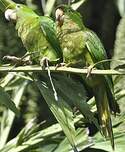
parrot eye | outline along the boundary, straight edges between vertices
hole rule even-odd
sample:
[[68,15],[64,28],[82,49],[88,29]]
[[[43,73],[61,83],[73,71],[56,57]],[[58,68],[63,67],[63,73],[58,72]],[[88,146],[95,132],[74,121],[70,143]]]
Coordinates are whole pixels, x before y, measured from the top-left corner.
[[18,4],[16,6],[17,9],[21,8],[21,6],[22,5]]
[[64,17],[64,13],[62,9],[60,8],[58,8],[55,13],[56,19],[58,23],[58,25],[62,26],[63,25]]

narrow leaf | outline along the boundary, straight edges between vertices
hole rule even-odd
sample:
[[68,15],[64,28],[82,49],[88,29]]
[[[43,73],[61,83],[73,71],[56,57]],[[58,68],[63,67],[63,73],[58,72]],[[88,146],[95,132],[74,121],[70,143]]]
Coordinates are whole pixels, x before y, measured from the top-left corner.
[[58,101],[56,101],[53,94],[53,90],[52,90],[50,82],[47,75],[42,75],[42,80],[36,79],[35,80],[36,83],[40,91],[47,103],[50,109],[56,118],[57,120],[60,124],[64,132],[73,148],[75,148],[75,130],[73,118],[73,113],[71,108],[70,107],[64,100],[59,93],[57,89]]
[[62,95],[69,103],[70,104],[74,105],[77,109],[79,109],[81,113],[86,117],[84,118],[87,118],[90,123],[94,123],[96,127],[100,130],[100,128],[97,120],[94,116],[94,115],[91,111],[88,103],[87,102],[86,95],[86,91],[84,85],[81,81],[79,81],[78,77],[72,78],[74,77],[67,77],[67,75],[58,75],[56,74],[55,76],[56,82],[55,84],[58,89]]
[[11,110],[18,116],[19,115],[19,111],[16,107],[14,103],[11,99],[7,92],[4,91],[4,87],[3,89],[0,85],[0,103],[4,105]]

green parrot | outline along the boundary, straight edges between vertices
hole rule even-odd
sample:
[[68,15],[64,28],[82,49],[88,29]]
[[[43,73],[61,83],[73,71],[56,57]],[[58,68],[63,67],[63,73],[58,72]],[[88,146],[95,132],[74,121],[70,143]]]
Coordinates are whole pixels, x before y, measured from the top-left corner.
[[[93,122],[100,130],[97,120],[94,116],[86,102],[86,90],[85,92],[84,87],[79,81],[75,81],[72,79],[67,77],[67,75],[63,74],[54,73],[56,74],[51,73],[53,79],[51,80],[47,77],[46,73],[33,73],[33,74],[32,78],[38,87],[42,95],[46,101],[57,120],[59,122],[67,137],[75,152],[76,151],[77,151],[75,139],[75,130],[73,118],[72,106],[70,106],[70,101],[73,106],[77,107],[81,112],[89,121],[89,122]],[[26,6],[21,4],[17,4],[13,2],[13,5],[9,4],[9,6],[7,3],[7,6],[3,5],[5,8],[5,18],[10,21],[11,19],[16,25],[16,29],[18,32],[18,34],[22,41],[24,46],[26,49],[32,61],[38,64],[39,64],[44,57],[48,59],[49,59],[50,63],[53,63],[62,62],[62,56],[63,58],[62,50],[60,46],[59,41],[57,38],[55,24],[49,17],[42,16],[38,16],[34,11]],[[2,1],[4,5],[6,0],[0,0],[0,5]],[[74,88],[78,88],[76,93]],[[50,72],[48,72],[49,78],[50,76]],[[65,92],[66,88],[69,91]],[[57,94],[53,96],[53,93]],[[52,83],[52,80],[53,80],[54,83]]]
[[[82,19],[79,13],[71,8],[70,6],[65,5],[61,5],[57,7],[55,14],[57,25],[57,32],[61,47],[63,51],[63,59],[67,66],[82,68],[85,66],[91,66],[100,61],[107,59],[107,56],[104,48],[101,42],[96,34],[92,31],[84,26]],[[111,111],[115,113],[119,112],[119,109],[114,97],[113,86],[112,77],[110,76],[91,75],[87,78],[83,76],[83,80],[89,89],[91,89],[94,97],[95,97],[98,114],[100,124],[102,132],[105,137],[110,139],[113,150],[114,148],[114,138],[113,134],[111,118],[110,113]],[[96,65],[97,70],[98,69],[109,69],[110,67],[108,62],[104,62],[106,63],[101,63]]]
[[[17,4],[13,2],[13,5],[7,4],[7,8],[8,8],[5,12],[5,17],[8,21],[12,20],[17,23],[16,24],[16,28],[18,32],[18,34],[22,41],[27,51],[30,54],[31,60],[35,61],[38,64],[45,57],[49,58],[50,63],[52,60],[52,63],[56,61],[61,62],[63,57],[62,50],[60,46],[59,40],[57,38],[56,29],[56,25],[53,21],[53,20],[48,17],[44,16],[39,16],[31,9],[25,5],[19,4]],[[75,103],[75,101],[73,101],[75,106],[79,108],[83,115],[91,122],[93,122],[99,129],[98,123],[94,117],[87,104],[87,103],[81,105],[80,101]],[[58,83],[62,84],[62,85],[59,86],[61,87],[56,89],[60,89],[61,94],[65,94],[65,90],[61,86],[66,83],[64,82],[68,80],[67,75],[64,74],[53,74],[53,80],[57,81],[58,79]],[[71,89],[70,84],[73,84],[72,79],[71,77],[69,84],[67,83],[67,87],[69,87],[69,91]],[[51,82],[54,92],[56,92],[56,91],[52,83]],[[71,99],[70,95],[67,95],[69,99]],[[0,2],[3,1],[3,4],[6,0],[1,0]],[[63,75],[64,78],[62,78],[62,75]],[[8,0],[6,1],[8,2],[10,1]],[[82,86],[80,83],[80,87]],[[81,110],[85,108],[85,110]],[[71,91],[74,92],[74,90]],[[84,91],[84,86],[83,89]],[[80,94],[82,93],[77,93]]]
[[47,57],[49,61],[56,61],[61,60],[58,62],[61,62],[62,56],[62,52],[55,33],[55,25],[53,21],[53,20],[48,17],[44,16],[38,16],[33,10],[26,6],[22,4],[15,4],[15,7],[10,9],[7,9],[5,12],[5,18],[10,21],[10,20],[14,20],[12,21],[16,22],[16,30],[18,31],[18,35],[21,39],[25,48],[26,48],[27,52],[27,55],[29,52],[32,61],[34,61],[37,63],[41,61],[44,57]]

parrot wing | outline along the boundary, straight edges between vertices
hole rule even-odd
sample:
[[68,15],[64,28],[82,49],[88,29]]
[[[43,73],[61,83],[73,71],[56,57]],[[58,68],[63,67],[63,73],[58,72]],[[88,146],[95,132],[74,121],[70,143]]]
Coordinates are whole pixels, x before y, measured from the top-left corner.
[[[86,46],[95,64],[96,63],[100,61],[108,59],[107,58],[107,56],[104,48],[101,42],[98,37],[94,32],[90,30],[86,30],[84,33],[84,34],[86,38]],[[109,62],[108,65],[106,61],[105,63],[107,64],[100,64],[96,67],[98,68],[103,69],[108,69],[109,67]]]
[[59,41],[56,35],[55,24],[54,23],[49,17],[41,16],[41,28],[46,38],[54,50],[55,50],[58,57],[62,58],[63,55],[62,52],[59,42]]
[[[101,86],[97,87],[95,93],[96,102],[99,115],[100,125],[101,123],[103,133],[105,137],[109,136],[111,143],[111,144],[114,150],[114,139],[112,127],[110,112],[109,106],[114,113],[119,112],[119,107],[116,101],[115,102],[114,94],[112,77],[110,76],[103,76],[97,81],[101,81]],[[86,30],[84,33],[86,37],[86,48],[87,48],[89,53],[91,57],[94,62],[94,63],[98,63],[100,61],[108,59],[104,48],[101,42],[95,33],[90,30]],[[103,63],[99,63],[96,67],[100,69],[109,69],[110,67],[109,62],[105,62]]]
[[[95,33],[90,30],[86,30],[84,33],[86,38],[87,38],[86,42],[86,46],[95,64],[96,63],[100,61],[108,59],[107,58],[106,52],[101,42]],[[104,76],[104,80],[105,86],[107,90],[106,91],[110,102],[109,103],[111,109],[114,113],[118,112],[118,113],[120,112],[119,107],[116,101],[115,102],[114,94],[114,90],[113,85],[112,76],[108,75],[109,76]],[[103,62],[105,63],[101,63],[96,66],[97,68],[102,69],[110,69],[110,67],[109,62]]]

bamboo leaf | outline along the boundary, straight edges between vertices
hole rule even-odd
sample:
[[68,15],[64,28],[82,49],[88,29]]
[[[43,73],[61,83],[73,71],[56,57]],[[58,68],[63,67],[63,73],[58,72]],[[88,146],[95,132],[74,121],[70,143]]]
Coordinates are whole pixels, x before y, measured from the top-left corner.
[[117,6],[121,16],[123,16],[125,12],[125,0],[115,0],[115,2]]
[[[1,130],[0,137],[0,141],[1,145],[0,143],[0,148],[2,148],[5,144],[7,140],[12,126],[15,116],[14,112],[13,114],[12,111],[8,110],[5,110],[3,113],[2,120],[3,118],[3,120],[1,124]],[[18,107],[20,102],[26,86],[27,86],[27,81],[24,81],[20,84],[22,85],[17,85],[17,86],[14,90],[12,94],[13,100],[17,107]],[[4,82],[3,84],[5,84]]]
[[[18,137],[16,137],[7,143],[0,151],[3,152],[20,152],[25,150],[26,151],[30,151],[33,146],[38,145],[38,148],[41,142],[41,145],[43,141],[43,145],[44,145],[47,139],[47,141],[49,140],[57,134],[61,132],[62,132],[62,130],[59,124],[55,124],[46,128],[42,130],[40,130],[40,125],[42,124],[38,124],[37,126],[33,124],[32,119],[20,132],[17,136]],[[48,146],[48,141],[47,144]],[[30,135],[29,133],[30,131]]]
[[[81,129],[77,129],[76,133],[77,131],[76,138],[77,146],[79,150],[80,151],[86,148],[91,146],[93,144],[89,143],[88,136],[86,132],[86,129],[84,128],[79,128]],[[67,138],[65,138],[59,145],[54,152],[68,152],[72,151],[72,148],[69,144]]]
[[0,86],[0,104],[3,104],[4,105],[12,111],[18,116],[19,116],[19,111],[16,107],[14,103],[11,99],[8,93],[3,90],[5,89]]
[[86,97],[86,91],[84,86],[84,82],[79,81],[78,77],[73,78],[71,74],[69,78],[67,75],[62,75],[64,74],[60,75],[61,74],[57,75],[56,73],[55,77],[56,81],[55,83],[56,89],[57,87],[59,91],[60,89],[60,94],[62,94],[62,95],[65,99],[65,101],[70,102],[68,103],[73,105],[78,109],[79,109],[82,114],[88,119],[89,123],[94,123],[96,127],[100,130],[100,128],[97,120],[94,116],[94,115],[90,110],[90,108],[86,100],[87,100]]
[[[48,0],[44,9],[44,14],[48,16],[50,16],[51,13],[54,5],[56,1],[57,0]],[[41,1],[42,1],[43,0],[41,0]]]
[[[123,152],[125,148],[125,143],[124,145],[125,137],[125,132],[121,131],[120,131],[116,128],[114,131],[115,146],[115,151],[119,152]],[[109,140],[105,141],[101,138],[99,134],[98,134],[93,138],[94,146],[93,144],[92,148],[100,149],[104,150],[108,152],[112,152],[112,149],[110,145],[110,141]]]
[[8,7],[12,7],[12,9],[14,5],[15,7],[15,2],[14,2],[11,0],[0,0],[0,10],[4,12]]
[[[124,60],[125,58],[125,27],[124,29],[125,25],[125,14],[120,21],[117,29],[116,36],[114,51],[113,61],[114,59],[114,61],[111,62],[111,67],[114,68],[118,69],[119,67],[119,71],[124,71],[125,67],[124,66],[125,64],[123,63],[118,63],[115,61],[117,58],[120,58]],[[120,106],[121,112],[124,112],[125,111],[124,108],[125,92],[125,76],[119,75],[115,75],[117,76],[113,76],[114,81],[114,85],[116,97]]]
[[[69,141],[66,136],[64,139],[64,135],[62,133],[62,129],[60,125],[59,124],[55,124],[48,127],[42,130],[41,131],[42,125],[43,123],[35,125],[32,119],[20,132],[17,136],[6,144],[2,150],[1,148],[1,152],[17,152],[26,151],[41,152],[48,151],[59,152],[72,151],[72,148],[70,144],[69,145]],[[82,150],[86,148],[87,147],[91,146],[91,144],[88,139],[88,135],[86,131],[86,128],[80,128],[76,130],[76,143],[79,150]],[[80,119],[78,118],[77,118],[76,122]]]
[[72,4],[71,7],[75,10],[76,10],[87,0],[79,0],[79,1]]
[[74,124],[73,117],[73,113],[71,108],[70,107],[59,94],[57,90],[58,96],[58,101],[55,100],[53,93],[53,88],[52,90],[51,85],[47,75],[42,75],[41,80],[37,79],[35,79],[35,81],[40,91],[47,103],[50,109],[54,115],[61,126],[70,143],[74,150],[75,148],[76,150],[76,145],[75,138],[76,134]]

